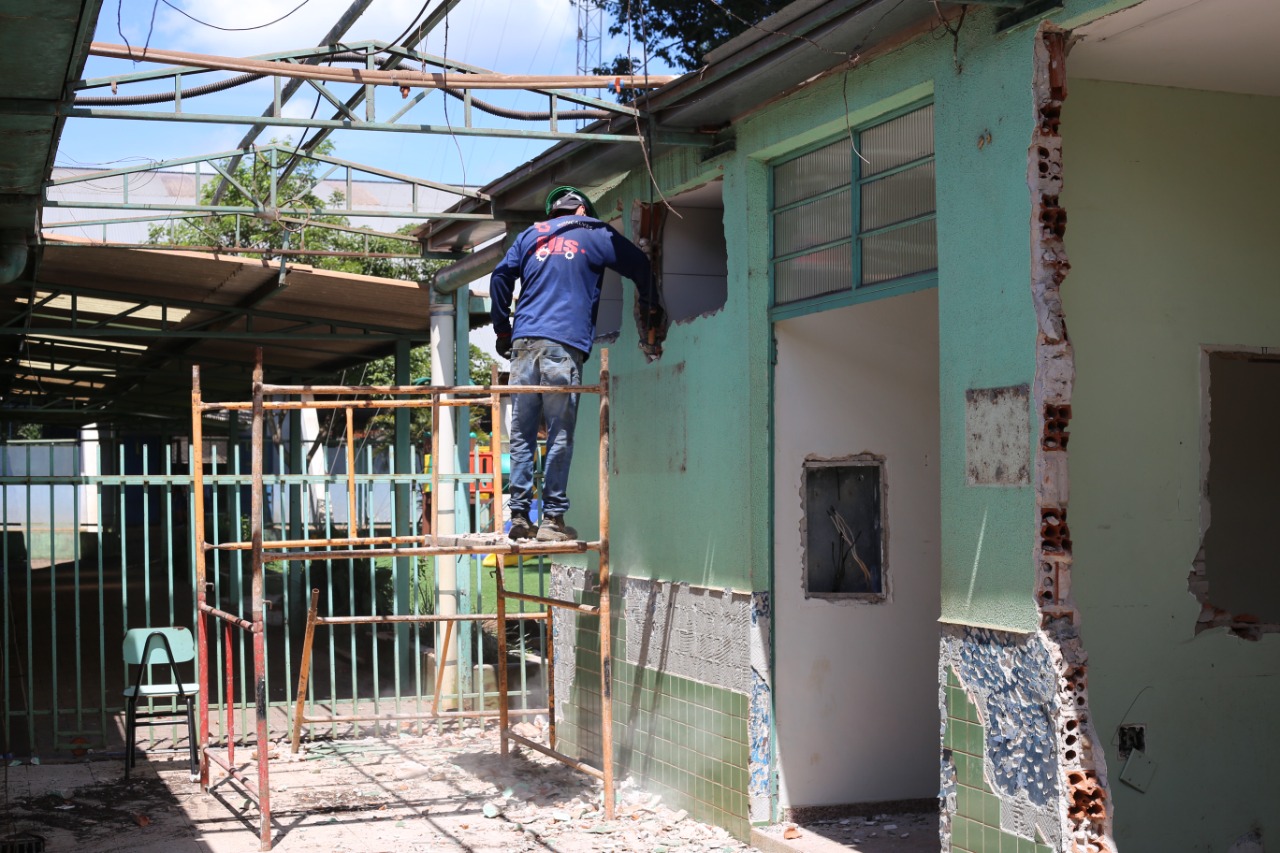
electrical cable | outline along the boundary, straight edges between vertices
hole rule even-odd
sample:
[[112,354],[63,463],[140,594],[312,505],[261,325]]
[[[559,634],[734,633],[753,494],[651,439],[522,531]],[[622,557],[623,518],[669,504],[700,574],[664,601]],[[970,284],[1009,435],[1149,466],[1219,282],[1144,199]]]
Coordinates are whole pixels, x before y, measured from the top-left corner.
[[[169,0],[158,0],[163,4],[200,25],[224,32],[238,32],[262,29],[269,27],[288,18],[308,4],[312,0],[303,0],[293,9],[281,16],[269,22],[263,24],[241,27],[226,27],[213,24],[195,17]],[[154,19],[154,6],[153,8],[153,21]]]
[[[402,40],[410,34],[420,23],[430,4],[430,0],[427,0],[419,11],[414,17],[411,24],[395,38],[390,40],[388,44],[400,44]],[[414,45],[404,45],[411,48]],[[447,11],[446,13],[446,23],[447,21]]]

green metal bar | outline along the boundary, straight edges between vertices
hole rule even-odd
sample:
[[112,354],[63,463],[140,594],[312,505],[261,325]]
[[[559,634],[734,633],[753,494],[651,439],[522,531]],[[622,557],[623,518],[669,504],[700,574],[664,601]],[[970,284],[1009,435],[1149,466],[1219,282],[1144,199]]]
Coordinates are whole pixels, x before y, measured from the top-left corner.
[[[212,214],[187,214],[162,215],[134,217],[119,217],[90,220],[69,220],[61,222],[47,222],[41,224],[41,230],[53,230],[67,228],[86,227],[149,222],[168,220],[212,218]],[[68,244],[59,244],[59,248],[93,244],[66,243]]]
[[[248,199],[257,201],[255,195],[234,178],[232,174],[226,169],[213,160],[208,160],[209,165],[227,181],[240,190],[243,195]],[[274,199],[272,204],[274,205]]]
[[[247,743],[249,728],[248,706],[256,688],[251,682],[251,672],[246,663],[247,651],[243,636],[238,644],[239,656],[237,665],[238,681],[241,699],[240,704],[241,720],[238,728],[241,743]],[[234,561],[234,568],[231,572],[229,611],[243,616],[245,551],[236,551]],[[230,540],[239,541],[245,538],[245,529],[242,487],[237,486],[233,488],[231,503],[234,508],[233,513],[235,527],[229,534]],[[228,441],[229,465],[237,476],[245,476],[241,468],[240,436],[236,434],[234,442]]]
[[147,172],[168,170],[180,166],[210,162],[247,154],[249,149],[235,149],[228,151],[174,158],[156,162],[150,161],[116,168],[69,176],[45,181],[45,188],[85,182],[98,181],[107,178]]
[[[329,703],[336,713],[337,696],[336,645],[338,641],[336,631],[327,631],[327,638],[329,673]],[[333,506],[332,485],[325,488],[325,515],[323,520],[326,540],[333,540]],[[328,559],[325,563],[327,612],[331,614],[335,612],[334,606],[335,600],[333,588],[335,564]],[[337,458],[336,453],[334,459],[326,462],[326,471],[332,474]],[[337,737],[337,722],[330,724],[330,737]],[[326,447],[321,450],[328,456]],[[333,422],[331,418],[330,431],[332,431]]]
[[167,624],[171,626],[176,625],[175,578],[175,555],[173,537],[174,530],[172,473],[173,452],[167,448],[172,447],[172,436],[166,436],[166,450],[163,463],[165,475],[163,483],[152,483],[161,489],[164,499],[166,531],[164,541],[168,588],[168,617]]
[[[99,682],[103,699],[99,713],[99,724],[105,746],[107,732],[107,715],[105,698],[108,694],[106,660],[107,638],[105,634],[106,614],[105,589],[105,563],[103,529],[103,509],[106,504],[104,490],[101,485],[96,485],[94,489],[95,495],[95,536],[97,555],[97,613],[99,629],[103,635],[99,644]],[[95,434],[94,451],[97,458],[95,469],[100,472],[104,469],[101,438],[102,432],[98,430]]]
[[[356,562],[353,558],[346,561],[348,570],[348,613],[356,613]],[[348,507],[347,530],[350,537],[359,536],[359,513],[357,508]],[[351,666],[351,695],[352,715],[358,713],[358,688],[355,666]],[[350,658],[352,662],[358,660],[356,634],[358,626],[353,624],[350,629]],[[358,469],[359,454],[352,457],[344,457],[344,464],[349,464]],[[352,436],[347,436],[348,441],[354,440]],[[357,502],[359,497],[357,490]]]
[[[176,221],[182,219],[211,219],[218,215],[210,213],[188,213],[182,214],[158,213],[150,216],[126,217],[116,217],[92,220],[73,220],[43,224],[42,229],[47,230],[69,228],[167,221]],[[409,235],[372,229],[317,222],[308,222],[307,227],[330,231],[359,234],[408,243],[418,243],[416,239]],[[146,248],[150,250],[179,249],[190,251],[191,247],[163,244],[105,243],[110,246]],[[102,247],[101,243],[88,244],[67,243],[59,244],[59,248]],[[294,223],[301,223],[307,220],[282,216],[279,220]],[[419,253],[405,256],[419,259],[423,256]]]
[[[123,119],[204,124],[240,125],[265,123],[272,126],[318,129],[418,133],[532,140],[571,141],[609,143],[640,143],[642,138],[636,135],[510,128],[474,127],[406,123],[400,124],[373,121],[357,124],[349,120],[309,118],[273,117],[265,120],[260,116],[184,113],[73,106],[59,109],[61,116],[70,118]],[[709,134],[666,131],[655,134],[655,143],[667,145],[707,146],[711,138]]]
[[304,78],[304,82],[316,90],[320,95],[337,109],[341,113],[346,115],[348,119],[357,125],[363,123],[362,119],[354,114],[346,105],[346,104],[331,93],[322,81],[309,78]]
[[277,208],[278,182],[278,170],[276,152],[275,148],[269,149],[269,205],[273,209]]
[[[151,548],[150,487],[143,485],[141,489],[143,541],[142,540],[143,560],[144,627],[149,627],[153,625],[152,613],[153,609],[151,590]],[[141,462],[143,477],[150,478],[149,459],[150,443],[144,440],[141,444]]]
[[[373,697],[374,713],[381,713],[380,668],[377,664],[379,659],[379,644],[377,626],[370,626],[371,640],[371,655],[374,662],[373,671]],[[371,536],[376,534],[376,510],[374,484],[367,480],[361,484],[365,497],[363,512]],[[370,602],[370,612],[374,614],[378,612],[376,567],[378,561],[371,557],[368,561]],[[364,449],[366,472],[371,473],[375,471],[373,449],[366,445]]]
[[[32,556],[30,547],[28,547],[26,566],[26,596],[27,658],[28,656],[26,703],[28,715],[28,725],[29,751],[31,755],[35,756],[37,747],[33,716],[35,695],[34,670],[34,630]],[[28,540],[32,531],[32,490],[28,489],[26,496],[26,509],[25,522],[28,532]],[[25,448],[25,470],[31,471],[31,444]]]
[[[394,452],[390,454],[390,471],[397,474],[410,473],[414,453],[410,434],[411,412],[398,408],[394,413]],[[401,713],[402,675],[408,675],[410,662],[408,658],[410,625],[399,625],[395,628],[393,654],[396,662],[394,673],[395,713]],[[409,535],[413,533],[410,515],[411,497],[411,484],[392,484],[392,535]],[[393,559],[394,614],[406,612],[403,608],[410,595],[411,566],[413,561],[411,557],[401,557]],[[411,384],[413,380],[410,368],[411,349],[406,341],[396,345],[394,367],[394,380],[397,385]]]
[[[49,574],[48,578],[50,593],[50,668],[51,685],[53,733],[55,744],[60,738],[59,693],[59,666],[57,624],[57,563],[55,487],[51,486],[48,489],[49,511]],[[50,444],[47,447],[48,453],[47,469],[52,473],[55,469],[54,445]]]
[[[82,633],[83,617],[81,603],[81,579],[80,516],[79,512],[80,496],[79,486],[73,484],[71,488],[72,494],[72,533],[74,609],[75,624],[74,637],[75,659],[75,724],[77,731],[84,732],[83,691],[83,638]],[[78,444],[73,451],[73,459],[76,470],[81,470],[79,448]]]
[[427,96],[430,90],[424,90],[419,91],[416,95],[408,99],[405,105],[388,119],[388,123],[395,123],[412,109],[424,100]]
[[[289,208],[275,209],[274,204],[270,207],[251,207],[224,205],[196,205],[161,203],[66,201],[46,197],[43,204],[47,208],[126,210],[150,210],[225,215],[240,214],[270,218],[284,215],[304,218],[308,216],[349,216],[367,218],[383,218],[412,220],[427,219],[456,221],[494,221],[500,218],[490,214],[459,213],[426,211],[360,210],[348,210],[344,208],[325,208],[319,209]],[[237,246],[241,242],[237,236]]]
[[[3,637],[0,637],[0,644],[3,648],[3,670],[5,674],[3,689],[4,703],[4,744],[7,751],[12,751],[12,737],[13,705],[11,697],[11,648],[10,637],[14,634],[13,627],[11,591],[10,585],[13,565],[9,555],[9,496],[7,487],[0,486],[0,517],[4,522],[5,535],[0,536],[0,557],[5,567],[0,580],[3,584]],[[10,466],[10,448],[0,445],[0,470],[8,470]]]
[[413,185],[436,189],[450,193],[488,201],[490,197],[479,191],[458,185],[438,182],[376,167],[324,154],[309,153],[300,155],[312,160],[348,169],[348,176],[352,170]]

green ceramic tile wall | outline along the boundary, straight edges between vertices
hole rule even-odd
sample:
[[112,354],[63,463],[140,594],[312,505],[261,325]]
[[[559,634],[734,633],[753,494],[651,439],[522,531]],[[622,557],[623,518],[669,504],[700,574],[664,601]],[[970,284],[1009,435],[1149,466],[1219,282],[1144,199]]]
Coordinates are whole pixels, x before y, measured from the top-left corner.
[[[642,788],[662,795],[665,806],[688,811],[692,817],[725,827],[736,836],[745,839],[749,833],[747,792],[749,747],[747,741],[748,697],[744,694],[637,666],[624,660],[625,642],[615,630],[613,669],[615,772],[617,780],[634,777]],[[557,721],[558,749],[567,754],[597,761],[600,753],[599,636],[595,619],[579,617],[576,638],[576,672],[568,714]]]
[[951,848],[952,853],[1053,853],[1052,847],[1006,833],[1000,827],[999,798],[984,780],[983,767],[985,734],[976,707],[970,700],[953,669],[948,668],[946,697],[947,721],[943,747],[950,749],[956,770],[957,790],[957,807],[952,819]]

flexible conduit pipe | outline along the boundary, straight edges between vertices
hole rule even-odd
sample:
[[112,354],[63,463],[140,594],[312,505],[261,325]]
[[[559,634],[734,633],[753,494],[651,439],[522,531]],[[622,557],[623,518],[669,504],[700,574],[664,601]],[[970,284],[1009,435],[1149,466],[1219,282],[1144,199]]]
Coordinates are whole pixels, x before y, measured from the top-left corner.
[[[176,101],[178,92],[160,92],[141,95],[85,96],[76,98],[73,105],[82,107],[103,106],[132,106],[151,105]],[[179,91],[183,100],[224,91],[264,79],[266,74],[246,73],[217,82],[190,87]],[[472,105],[486,113],[498,117],[524,121],[545,121],[551,119],[551,111],[529,111],[504,108],[473,97]],[[563,120],[602,119],[611,115],[609,111],[584,109],[557,112],[556,117]],[[364,54],[347,53],[333,55],[332,61],[346,64],[365,65],[366,59]],[[456,99],[463,100],[463,95],[456,90],[443,89],[446,94]]]

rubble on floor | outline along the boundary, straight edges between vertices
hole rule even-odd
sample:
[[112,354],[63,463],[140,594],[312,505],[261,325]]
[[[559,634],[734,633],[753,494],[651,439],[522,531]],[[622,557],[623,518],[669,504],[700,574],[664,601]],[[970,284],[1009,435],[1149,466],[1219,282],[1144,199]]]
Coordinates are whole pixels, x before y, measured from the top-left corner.
[[[271,747],[272,808],[277,850],[283,853],[400,853],[508,853],[550,851],[557,853],[748,853],[751,849],[719,827],[703,824],[622,779],[617,785],[618,803],[614,821],[603,820],[601,783],[537,753],[515,750],[505,762],[499,754],[496,734],[473,731],[416,737],[398,736],[307,743],[297,757],[283,743]],[[51,850],[74,849],[79,853],[126,851],[238,853],[257,849],[257,811],[234,785],[225,782],[206,794],[189,782],[186,766],[176,761],[152,764],[140,759],[127,797],[112,811],[113,798],[120,798],[122,769],[119,760],[57,765],[55,788],[41,784],[40,775],[55,766],[21,768],[27,783],[10,790],[10,817],[16,827],[45,836]],[[237,762],[251,759],[252,750],[237,751]]]

